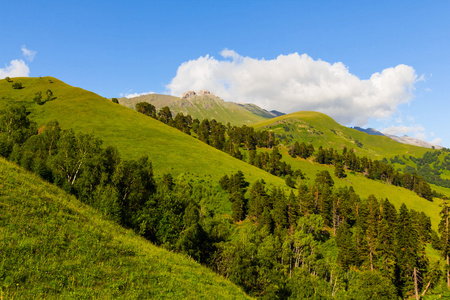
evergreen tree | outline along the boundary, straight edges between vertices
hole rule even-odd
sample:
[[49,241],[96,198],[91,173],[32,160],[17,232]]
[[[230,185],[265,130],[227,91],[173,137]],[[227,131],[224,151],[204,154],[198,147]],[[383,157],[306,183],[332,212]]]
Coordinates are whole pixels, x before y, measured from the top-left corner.
[[238,222],[244,220],[246,216],[247,212],[247,202],[243,194],[239,192],[232,192],[230,199],[232,206],[232,217],[235,222]]
[[336,163],[335,168],[334,175],[339,178],[345,178],[346,176],[342,163],[338,162],[340,163]]
[[164,106],[166,107],[161,108],[158,113],[157,115],[159,120],[164,123],[170,125],[172,125],[171,124],[173,120],[172,118],[172,114],[169,107],[168,106]]
[[135,105],[136,112],[137,111],[151,117],[156,118],[156,110],[155,106],[147,102],[140,102]]
[[446,200],[443,204],[443,208],[440,213],[441,217],[441,220],[439,224],[439,232],[441,235],[441,248],[442,254],[446,261],[447,267],[446,265],[447,287],[450,288],[450,208]]
[[399,211],[396,234],[397,240],[397,262],[399,270],[396,284],[399,289],[400,295],[404,297],[409,293],[411,293],[414,289],[414,276],[417,269],[423,270],[426,265],[426,261],[424,261],[422,250],[423,247],[420,242],[416,228],[413,225],[410,214],[405,204],[402,204]]
[[338,248],[338,261],[344,270],[348,270],[352,266],[356,264],[357,260],[357,252],[354,241],[353,242],[352,234],[347,224],[343,222],[339,227],[337,231],[336,239],[336,243]]

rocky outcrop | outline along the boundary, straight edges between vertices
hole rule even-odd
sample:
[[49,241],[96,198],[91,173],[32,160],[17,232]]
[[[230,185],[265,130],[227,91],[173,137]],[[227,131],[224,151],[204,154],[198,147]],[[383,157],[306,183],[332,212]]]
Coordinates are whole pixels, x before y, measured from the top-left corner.
[[181,98],[186,99],[196,96],[211,96],[218,97],[216,96],[208,90],[204,89],[206,90],[201,90],[196,93],[195,91],[188,91],[182,94]]
[[197,92],[198,97],[199,96],[208,95],[216,96],[208,90],[201,90]]
[[181,98],[186,99],[194,96],[197,94],[193,91],[188,91],[184,93],[183,94],[181,97]]

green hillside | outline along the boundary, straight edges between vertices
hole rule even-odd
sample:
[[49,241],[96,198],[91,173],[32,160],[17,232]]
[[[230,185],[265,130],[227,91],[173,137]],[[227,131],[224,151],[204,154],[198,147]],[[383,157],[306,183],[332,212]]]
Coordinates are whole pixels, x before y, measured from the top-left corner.
[[[38,123],[38,127],[42,127],[51,120],[58,120],[63,129],[71,128],[77,132],[91,133],[95,136],[102,139],[106,145],[115,146],[126,159],[136,159],[147,154],[153,165],[156,176],[170,171],[175,175],[183,173],[199,174],[207,179],[217,181],[226,174],[242,170],[248,180],[252,182],[258,179],[264,179],[268,184],[280,185],[285,184],[283,180],[226,154],[205,144],[198,140],[158,121],[123,106],[114,103],[94,93],[68,85],[57,79],[49,77],[41,78],[14,78],[14,81],[22,81],[24,89],[13,89],[6,80],[0,80],[0,108],[12,103],[24,104],[31,113],[30,118]],[[32,101],[35,93],[40,91],[44,93],[47,89],[51,89],[56,99],[48,102],[43,105],[38,105]]]
[[127,107],[134,109],[136,104],[140,102],[148,102],[155,106],[157,110],[165,106],[170,108],[174,117],[178,113],[188,114],[200,120],[207,119],[214,119],[224,124],[228,123],[239,126],[243,125],[247,125],[265,120],[274,116],[255,105],[245,104],[239,104],[231,102],[227,102],[214,95],[192,96],[188,98],[180,98],[167,95],[151,94],[130,98],[120,98],[119,103]]
[[0,158],[0,245],[0,299],[42,299],[46,298],[71,299],[144,299],[155,298],[198,299],[220,299],[229,298],[242,299],[247,297],[238,287],[187,257],[164,250],[155,246],[132,232],[102,218],[100,214],[68,194],[10,163]]
[[[379,199],[383,199],[388,198],[391,203],[395,205],[398,210],[403,202],[411,209],[425,212],[431,219],[433,227],[436,231],[440,220],[439,212],[443,209],[440,206],[443,200],[435,198],[432,202],[420,197],[412,191],[399,187],[387,184],[382,182],[369,179],[358,173],[346,171],[346,178],[337,178],[334,174],[334,166],[330,165],[323,165],[316,163],[309,159],[293,158],[288,154],[288,148],[283,148],[279,150],[283,157],[283,161],[291,165],[295,170],[300,169],[306,177],[304,180],[300,180],[299,183],[309,185],[313,185],[317,173],[323,171],[328,171],[334,182],[336,187],[351,186],[360,197],[366,198],[373,194]],[[450,198],[450,189],[434,186],[431,187]],[[264,152],[269,150],[260,150]]]
[[[23,88],[14,89],[11,82],[0,80],[0,109],[11,103],[24,104],[40,130],[51,120],[58,120],[62,128],[91,134],[103,140],[105,146],[116,146],[125,160],[148,155],[159,178],[154,198],[142,198],[156,186],[149,184],[145,169],[142,174],[142,187],[136,185],[130,192],[136,197],[127,199],[126,180],[138,183],[140,177],[127,172],[128,162],[113,170],[117,181],[103,188],[116,192],[122,224],[132,227],[157,244],[193,254],[211,268],[242,288],[248,295],[272,298],[322,296],[335,295],[334,287],[340,286],[337,298],[359,290],[351,279],[347,284],[344,278],[373,276],[381,289],[390,284],[389,294],[394,295],[393,285],[399,283],[406,290],[396,292],[404,298],[411,289],[409,285],[382,276],[382,268],[376,267],[376,273],[366,271],[373,268],[372,259],[374,253],[378,262],[384,264],[383,256],[366,247],[358,248],[358,241],[372,241],[386,236],[390,245],[387,253],[398,268],[406,268],[401,256],[392,254],[404,250],[402,232],[415,239],[414,232],[420,232],[420,245],[410,255],[416,263],[424,245],[431,240],[430,226],[437,229],[441,200],[428,201],[403,188],[368,179],[364,175],[346,171],[347,178],[339,179],[331,175],[336,190],[326,174],[334,174],[334,168],[287,155],[289,144],[296,140],[341,150],[345,146],[356,149],[358,155],[381,159],[405,154],[419,156],[429,150],[381,139],[341,126],[322,113],[302,112],[259,123],[257,127],[275,131],[281,142],[279,149],[283,160],[306,175],[305,188],[299,189],[298,196],[273,187],[285,185],[285,181],[222,152],[161,122],[82,89],[72,87],[54,78],[40,78],[15,78],[13,83],[22,82]],[[216,285],[212,273],[201,273],[184,268],[183,258],[156,248],[129,232],[108,222],[72,197],[5,162],[0,159],[0,199],[3,245],[8,253],[2,261],[2,297],[12,298],[47,297],[97,298],[106,296],[113,298],[239,298],[245,296]],[[90,203],[104,205],[103,200],[96,201],[91,181],[69,189]],[[242,176],[237,174],[217,182],[224,174],[229,175],[239,170],[243,171],[247,181],[265,180],[248,187]],[[187,181],[179,185],[163,174],[168,172]],[[35,103],[36,95],[51,95],[42,106]],[[140,174],[139,165],[151,169],[142,161],[137,165],[129,165]],[[264,148],[257,151],[271,151],[276,161],[278,148],[268,149]],[[399,273],[398,279],[411,281],[406,273]],[[407,208],[424,212],[431,218],[412,212]],[[427,276],[435,269],[430,266],[422,273]],[[429,248],[428,253],[437,259],[438,253]],[[350,189],[338,188],[351,185],[362,200]],[[439,192],[450,195],[446,188],[438,188]],[[397,212],[386,202],[385,197],[397,208]],[[373,231],[365,230],[363,224],[374,227]],[[209,219],[200,224],[200,214]],[[369,235],[380,230],[380,237]],[[103,172],[101,177],[107,179],[109,173]],[[397,234],[391,235],[391,225]],[[20,164],[27,163],[26,159],[20,159]],[[317,178],[316,173],[327,170]],[[205,251],[197,251],[200,244]],[[378,199],[368,198],[373,193]],[[64,153],[58,145],[58,154]],[[217,289],[225,290],[211,295]],[[356,237],[358,230],[364,235]],[[2,130],[9,132],[5,124]],[[189,280],[197,281],[191,286]],[[359,213],[360,208],[368,213]]]
[[317,148],[321,146],[325,148],[332,148],[341,150],[344,146],[355,149],[357,155],[377,159],[388,158],[403,154],[415,156],[421,156],[430,149],[399,143],[387,137],[370,135],[341,125],[328,116],[322,113],[306,111],[302,111],[267,120],[253,125],[256,128],[273,130],[276,134],[281,143],[287,145],[292,144],[296,141],[300,142],[311,143]]

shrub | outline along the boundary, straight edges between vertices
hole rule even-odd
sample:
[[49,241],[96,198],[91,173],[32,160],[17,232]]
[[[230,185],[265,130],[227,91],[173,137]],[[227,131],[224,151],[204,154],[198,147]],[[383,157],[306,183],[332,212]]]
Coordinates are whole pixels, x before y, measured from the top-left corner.
[[17,82],[12,84],[13,89],[22,89],[23,87],[23,86],[21,82]]
[[42,105],[44,102],[42,100],[42,92],[38,92],[36,93],[35,94],[35,95],[33,99],[35,103],[36,102],[38,105]]

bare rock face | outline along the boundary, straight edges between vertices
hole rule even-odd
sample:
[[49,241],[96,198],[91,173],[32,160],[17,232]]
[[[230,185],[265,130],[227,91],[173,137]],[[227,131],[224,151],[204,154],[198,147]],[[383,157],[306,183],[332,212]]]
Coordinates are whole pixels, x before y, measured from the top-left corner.
[[215,95],[213,94],[208,90],[201,90],[197,92],[197,95],[201,96],[206,95]]
[[181,98],[186,99],[196,96],[216,96],[208,90],[204,89],[206,90],[201,90],[196,93],[195,91],[188,91],[184,93],[183,94]]
[[193,91],[188,91],[184,93],[183,94],[181,98],[186,99],[194,96],[197,94]]

